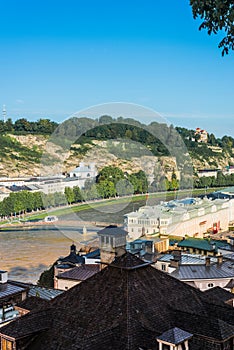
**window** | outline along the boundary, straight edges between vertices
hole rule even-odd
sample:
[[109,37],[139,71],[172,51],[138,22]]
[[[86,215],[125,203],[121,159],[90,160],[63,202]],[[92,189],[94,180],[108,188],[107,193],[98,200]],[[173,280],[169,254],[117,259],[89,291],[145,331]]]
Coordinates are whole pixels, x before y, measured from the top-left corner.
[[2,338],[2,350],[13,350],[13,342],[6,339]]
[[162,264],[161,267],[162,271],[166,271],[166,264]]
[[210,288],[214,287],[214,284],[213,283],[209,283],[208,286]]

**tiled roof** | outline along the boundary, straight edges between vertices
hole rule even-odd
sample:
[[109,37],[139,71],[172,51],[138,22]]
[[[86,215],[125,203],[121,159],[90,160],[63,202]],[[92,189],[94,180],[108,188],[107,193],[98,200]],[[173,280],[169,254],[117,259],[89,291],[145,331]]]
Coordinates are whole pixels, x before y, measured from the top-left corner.
[[46,300],[39,297],[34,296],[30,296],[32,297],[29,297],[17,304],[17,306],[30,311],[35,309],[39,307],[47,307],[48,303]]
[[229,301],[230,300],[234,299],[234,294],[218,286],[213,288],[212,288],[202,292],[210,298],[217,298],[222,301],[225,302]]
[[68,271],[66,271],[58,275],[57,278],[62,279],[69,279],[74,280],[83,281],[91,277],[95,274],[100,271],[100,266],[97,264],[84,264],[78,267],[75,267]]
[[[119,350],[156,349],[156,339],[166,331],[176,327],[203,339],[209,338],[219,342],[234,336],[234,308],[218,301],[213,303],[200,291],[146,264],[136,257],[128,253],[118,258],[111,264],[90,278],[65,292],[49,302],[46,310],[35,310],[1,329],[1,333],[15,337],[37,332],[45,330],[28,345],[25,350],[42,350],[46,349],[53,350],[63,349],[76,350]],[[203,350],[209,350],[204,345]],[[39,323],[37,328],[35,319]],[[192,346],[190,350],[196,350]]]
[[21,287],[10,282],[5,282],[7,283],[0,284],[0,300],[10,296],[13,295],[24,292],[25,291],[29,288],[25,287]]
[[81,264],[83,264],[85,261],[84,257],[81,256],[73,252],[72,251],[69,255],[63,258],[59,258],[58,261],[64,263]]
[[86,254],[85,257],[87,258],[91,258],[89,259],[94,258],[100,258],[100,249],[97,249],[93,251]]
[[183,247],[194,248],[207,251],[214,251],[215,249],[211,243],[207,240],[203,239],[189,238],[183,240],[178,243],[178,247]]
[[98,232],[97,234],[101,236],[104,235],[111,235],[115,236],[122,235],[120,236],[124,235],[127,236],[127,231],[126,231],[121,228],[114,225],[110,225],[108,226],[103,229],[99,231]]
[[[180,264],[183,265],[187,264],[192,265],[190,264],[197,265],[204,265],[205,263],[205,257],[200,255],[186,254],[181,253],[181,259]],[[173,254],[165,254],[159,258],[158,261],[167,262],[169,262],[174,259],[174,258]],[[211,256],[211,262],[216,262],[217,260],[216,258],[212,258]]]
[[56,289],[49,289],[37,286],[31,286],[29,292],[29,297],[33,296],[34,297],[38,297],[46,300],[50,300],[55,298],[57,296],[63,293],[63,291]]
[[229,261],[226,261],[221,264],[220,265],[216,263],[209,266],[201,265],[180,265],[176,270],[171,273],[171,277],[172,276],[180,280],[187,280],[204,279],[225,278],[230,278],[234,277],[234,267],[233,263]]
[[157,339],[176,345],[180,344],[193,336],[192,334],[183,330],[179,328],[175,327],[175,328],[169,330],[165,332],[157,338]]

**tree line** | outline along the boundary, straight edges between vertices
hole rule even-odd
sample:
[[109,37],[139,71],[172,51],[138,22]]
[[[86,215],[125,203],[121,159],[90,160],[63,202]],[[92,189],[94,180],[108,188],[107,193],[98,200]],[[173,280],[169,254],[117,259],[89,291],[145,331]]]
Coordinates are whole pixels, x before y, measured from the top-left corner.
[[17,120],[14,122],[10,118],[5,121],[1,120],[0,121],[0,134],[10,133],[23,135],[26,134],[52,134],[58,126],[58,123],[54,122],[49,119],[40,119],[36,121],[29,121],[25,118],[21,118]]
[[[112,198],[118,196],[124,196],[133,194],[137,194],[160,191],[172,191],[180,189],[180,183],[175,174],[172,175],[171,182],[165,177],[163,177],[149,186],[145,173],[141,169],[139,172],[130,174],[125,173],[117,167],[106,166],[99,173],[96,181],[87,180],[84,188],[81,189],[77,186],[71,188],[66,186],[64,193],[60,192],[56,192],[51,194],[46,194],[42,192],[32,192],[25,190],[13,193],[12,193],[1,202],[0,203],[0,215],[2,218],[7,217],[12,217],[36,211],[44,210],[53,207],[57,207],[68,204],[80,203],[89,200]],[[234,186],[234,174],[229,175],[225,175],[218,171],[217,177],[203,177],[194,179],[194,187],[197,188],[217,187]]]
[[234,186],[234,174],[230,174],[224,175],[220,170],[217,174],[217,177],[212,176],[206,177],[196,177],[194,180],[194,187],[197,188],[217,187]]

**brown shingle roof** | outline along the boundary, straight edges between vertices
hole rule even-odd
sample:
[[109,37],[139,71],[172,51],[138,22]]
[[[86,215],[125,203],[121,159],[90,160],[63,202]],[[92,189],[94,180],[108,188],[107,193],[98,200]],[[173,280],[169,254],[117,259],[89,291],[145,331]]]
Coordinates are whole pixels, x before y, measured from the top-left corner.
[[180,328],[189,333],[211,338],[221,341],[230,337],[234,336],[234,309],[230,306],[220,303],[215,304],[207,301],[207,297],[200,291],[146,264],[138,258],[128,253],[123,256],[116,258],[115,262],[90,278],[57,297],[49,303],[50,308],[41,315],[39,311],[33,311],[20,319],[2,328],[1,333],[17,335],[17,331],[22,331],[35,318],[40,319],[44,317],[50,326],[44,332],[29,345],[27,350],[53,350],[57,349],[86,350],[138,350],[139,348],[156,349],[156,338],[169,329],[176,327]]
[[78,267],[75,267],[68,271],[66,271],[62,273],[57,276],[58,279],[67,279],[74,280],[83,281],[91,277],[95,274],[100,271],[100,265],[96,264],[84,264]]
[[214,299],[212,298],[218,299],[224,302],[226,302],[230,300],[234,299],[234,294],[222,288],[217,286],[217,287],[212,288],[205,291],[203,293],[208,296],[208,297]]
[[45,309],[48,305],[48,301],[45,300],[39,297],[38,297],[33,296],[29,297],[17,304],[17,306],[30,311],[39,307],[44,307]]

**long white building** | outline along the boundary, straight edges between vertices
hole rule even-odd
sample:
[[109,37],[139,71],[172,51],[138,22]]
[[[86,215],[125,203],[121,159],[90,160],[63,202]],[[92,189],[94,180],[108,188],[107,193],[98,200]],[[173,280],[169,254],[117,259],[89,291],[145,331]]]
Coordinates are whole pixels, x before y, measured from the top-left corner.
[[183,237],[187,235],[192,237],[203,238],[203,235],[208,232],[214,233],[227,230],[228,230],[228,223],[234,219],[234,200],[222,199],[217,199],[213,200],[196,198],[189,198],[182,200],[176,200],[162,203],[162,204],[154,206],[147,206],[141,207],[138,211],[129,213],[125,215],[125,226],[130,238],[136,239],[144,235],[149,235],[157,233],[167,236],[176,236]]

